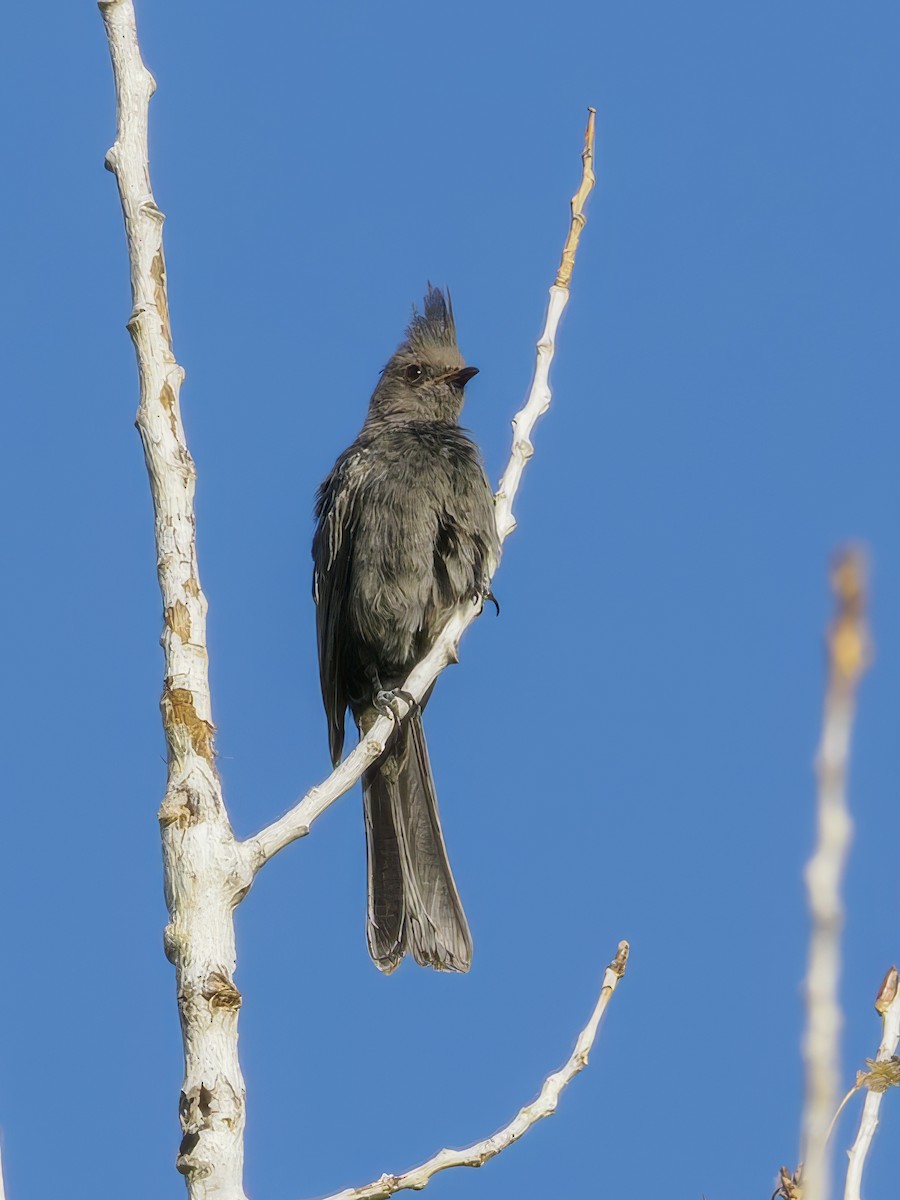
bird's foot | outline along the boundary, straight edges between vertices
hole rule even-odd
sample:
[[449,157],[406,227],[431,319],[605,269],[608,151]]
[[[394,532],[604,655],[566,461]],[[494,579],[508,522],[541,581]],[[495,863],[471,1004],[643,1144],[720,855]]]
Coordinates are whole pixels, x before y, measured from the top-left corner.
[[419,711],[419,703],[410,692],[398,688],[393,690],[380,689],[376,691],[373,700],[373,705],[380,715],[388,717],[399,724],[404,715],[400,710],[399,701],[405,702],[408,707],[410,713]]

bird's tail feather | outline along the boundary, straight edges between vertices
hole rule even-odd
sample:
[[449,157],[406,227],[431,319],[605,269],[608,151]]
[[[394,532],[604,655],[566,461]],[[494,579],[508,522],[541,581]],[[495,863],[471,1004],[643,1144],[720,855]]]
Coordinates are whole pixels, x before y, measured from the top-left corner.
[[367,936],[370,953],[377,966],[387,974],[394,970],[407,949],[419,964],[442,970],[469,971],[472,954],[471,935],[451,871],[440,824],[435,790],[420,714],[412,713],[401,728],[385,756],[362,776],[368,851],[368,909]]

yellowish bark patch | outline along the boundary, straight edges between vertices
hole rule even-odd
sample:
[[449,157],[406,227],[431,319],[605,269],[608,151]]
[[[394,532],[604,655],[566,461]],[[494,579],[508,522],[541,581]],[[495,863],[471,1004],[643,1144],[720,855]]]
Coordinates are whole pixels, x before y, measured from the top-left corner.
[[151,267],[151,275],[155,284],[155,300],[160,319],[161,329],[166,345],[171,353],[172,349],[172,343],[167,298],[165,260],[161,248],[154,257]]
[[182,644],[186,644],[190,641],[191,631],[190,615],[186,605],[180,600],[165,610],[164,619],[168,628],[180,638]]
[[203,991],[204,997],[209,1000],[211,1007],[233,1011],[240,1009],[242,1002],[242,997],[232,980],[222,973],[213,971],[208,978]]
[[176,398],[173,390],[167,381],[162,386],[160,394],[160,402],[169,414],[169,418],[170,426],[173,437],[177,439]]
[[173,733],[176,727],[181,727],[186,731],[195,752],[212,764],[214,757],[213,741],[215,730],[214,725],[202,719],[197,715],[191,690],[181,688],[171,688],[167,681],[161,701],[161,708],[164,726],[168,735]]

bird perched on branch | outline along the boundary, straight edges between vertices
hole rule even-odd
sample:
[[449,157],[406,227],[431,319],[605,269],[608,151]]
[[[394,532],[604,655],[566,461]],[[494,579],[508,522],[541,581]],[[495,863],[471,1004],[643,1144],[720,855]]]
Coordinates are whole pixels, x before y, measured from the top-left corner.
[[[339,458],[318,492],[313,556],[320,676],[333,763],[339,763],[344,741],[345,710],[349,708],[362,734],[393,704],[410,670],[427,652],[454,609],[462,600],[489,597],[490,579],[499,557],[493,498],[477,446],[458,424],[466,385],[477,372],[460,355],[450,297],[429,284],[422,314],[415,309],[404,339],[383,370],[359,436]],[[368,859],[368,948],[375,963],[385,974],[393,971],[408,950],[418,963],[442,970],[467,971],[471,964],[472,938],[448,862],[421,718],[428,694],[394,732],[381,759],[362,775]]]

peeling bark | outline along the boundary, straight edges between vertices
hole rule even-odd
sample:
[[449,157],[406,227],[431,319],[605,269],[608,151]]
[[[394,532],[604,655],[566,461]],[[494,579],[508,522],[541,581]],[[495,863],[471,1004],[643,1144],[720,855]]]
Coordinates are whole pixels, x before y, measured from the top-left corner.
[[238,1059],[237,1028],[240,994],[234,984],[235,956],[233,909],[249,888],[250,877],[228,820],[215,763],[205,635],[206,603],[199,581],[195,535],[194,496],[196,471],[185,441],[179,399],[183,373],[173,354],[162,243],[163,215],[155,204],[150,185],[147,143],[148,104],[155,85],[140,56],[131,0],[105,0],[100,5],[109,40],[117,94],[117,136],[105,162],[116,175],[125,221],[134,309],[127,325],[136,349],[140,381],[140,401],[136,422],[143,446],[153,500],[159,582],[163,606],[164,686],[160,705],[168,753],[168,782],[159,815],[162,836],[166,901],[170,917],[164,936],[165,955],[174,964],[185,1064],[179,1113],[184,1134],[175,1165],[186,1178],[190,1200],[245,1200],[242,1182],[245,1089]]

